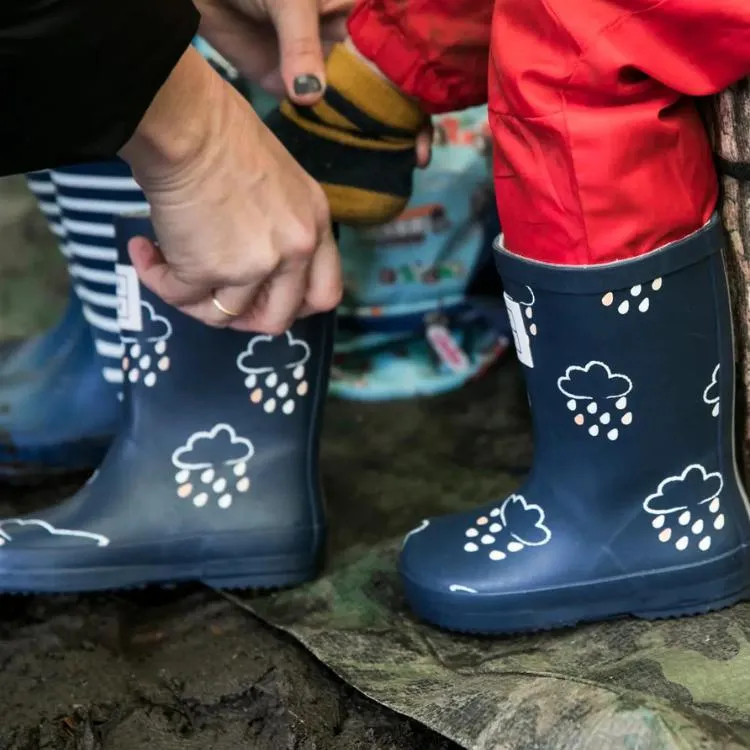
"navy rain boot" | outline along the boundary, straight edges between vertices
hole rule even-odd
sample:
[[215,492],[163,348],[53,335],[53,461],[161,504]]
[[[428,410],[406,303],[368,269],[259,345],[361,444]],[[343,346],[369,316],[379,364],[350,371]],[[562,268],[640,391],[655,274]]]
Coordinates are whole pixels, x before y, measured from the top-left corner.
[[222,587],[266,588],[296,584],[312,578],[318,570],[324,541],[324,514],[318,476],[318,445],[333,339],[333,313],[300,320],[289,332],[276,337],[208,327],[170,308],[139,285],[124,248],[128,238],[140,234],[154,237],[148,219],[124,219],[118,279],[119,315],[124,347],[126,422],[98,472],[76,495],[54,508],[30,517],[0,520],[0,592],[55,592],[88,591],[195,580]]
[[[10,342],[0,348],[0,479],[15,482],[33,481],[71,472],[91,470],[101,462],[119,425],[121,407],[117,400],[118,389],[102,381],[102,368],[91,332],[77,294],[72,289],[67,309],[57,325],[42,334],[18,343]],[[37,198],[51,230],[59,240],[61,250],[70,262],[72,254],[58,200],[58,192],[49,171],[28,175],[27,182]]]
[[527,261],[501,250],[497,254],[520,360],[524,366],[533,416],[535,463],[528,480],[515,494],[472,511],[426,521],[407,536],[399,565],[407,596],[417,615],[447,629],[488,633],[538,630],[627,615],[652,619],[706,612],[736,603],[750,594],[750,528],[747,499],[738,477],[734,442],[735,372],[730,306],[722,254],[723,232],[716,218],[693,235],[639,258],[603,266],[561,267]]
[[78,309],[78,325],[69,327],[66,336],[56,335],[56,349],[34,368],[20,371],[0,378],[0,479],[16,482],[42,479],[67,473],[90,470],[99,465],[110,445],[121,420],[121,410],[116,391],[103,380],[90,329]]

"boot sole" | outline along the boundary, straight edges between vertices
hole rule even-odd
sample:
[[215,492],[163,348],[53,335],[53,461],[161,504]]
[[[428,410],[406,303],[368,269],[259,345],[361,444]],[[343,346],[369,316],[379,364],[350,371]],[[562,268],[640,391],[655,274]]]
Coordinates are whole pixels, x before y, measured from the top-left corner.
[[[708,563],[662,572],[649,572],[639,575],[551,589],[502,595],[478,595],[456,592],[446,595],[424,589],[402,574],[407,598],[414,612],[428,622],[446,630],[465,633],[496,635],[544,631],[573,627],[579,624],[632,617],[648,620],[680,618],[720,610],[750,599],[750,568],[747,563],[727,573],[727,561],[747,553],[741,548]],[[639,590],[647,592],[638,597],[633,596],[633,581],[641,579]],[[706,575],[714,567],[719,575]],[[616,597],[618,587],[624,592],[622,597]],[[680,574],[683,578],[681,584],[674,580]]]
[[251,558],[227,560],[188,566],[152,566],[97,568],[74,570],[39,570],[22,573],[8,569],[0,571],[0,594],[63,594],[96,592],[191,583],[202,583],[214,589],[255,589],[262,590],[292,587],[314,579],[321,569],[317,562],[312,563],[307,555],[304,560],[296,556],[284,556],[260,560]]

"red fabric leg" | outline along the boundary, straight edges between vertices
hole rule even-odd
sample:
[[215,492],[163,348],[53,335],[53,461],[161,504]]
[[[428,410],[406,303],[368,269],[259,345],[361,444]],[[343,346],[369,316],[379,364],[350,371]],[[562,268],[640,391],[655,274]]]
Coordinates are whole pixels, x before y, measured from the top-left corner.
[[750,1],[737,0],[496,0],[492,33],[489,90],[490,118],[495,144],[495,185],[506,245],[511,252],[540,261],[570,265],[598,264],[634,257],[690,234],[706,222],[716,206],[717,186],[710,146],[691,97],[712,94],[750,73]]
[[486,102],[490,36],[493,0],[360,0],[349,18],[349,32],[353,42],[363,56],[374,62],[389,80],[403,92],[417,99],[425,111],[434,114],[459,110]]

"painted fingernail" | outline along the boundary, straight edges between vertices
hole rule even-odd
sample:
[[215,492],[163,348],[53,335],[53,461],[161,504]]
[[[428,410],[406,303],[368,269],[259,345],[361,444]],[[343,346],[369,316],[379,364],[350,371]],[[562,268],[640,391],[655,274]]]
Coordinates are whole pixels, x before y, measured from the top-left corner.
[[310,74],[306,74],[295,77],[293,85],[295,94],[300,95],[306,95],[318,93],[322,90],[322,84],[320,80],[317,76]]

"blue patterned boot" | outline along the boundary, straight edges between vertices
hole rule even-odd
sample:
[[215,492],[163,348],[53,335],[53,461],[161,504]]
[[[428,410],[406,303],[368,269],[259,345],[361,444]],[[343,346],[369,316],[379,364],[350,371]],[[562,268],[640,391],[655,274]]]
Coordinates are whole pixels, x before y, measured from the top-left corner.
[[324,516],[318,477],[318,445],[333,339],[333,314],[317,315],[300,321],[281,337],[211,328],[174,310],[141,287],[124,249],[128,238],[140,234],[154,237],[148,219],[124,219],[118,276],[119,322],[122,336],[125,422],[99,470],[74,497],[35,516],[0,520],[0,592],[49,592],[86,591],[199,580],[215,586],[264,588],[296,584],[315,576],[324,547]]
[[442,627],[464,631],[499,633],[544,629],[627,615],[651,619],[701,613],[730,605],[750,595],[750,528],[747,498],[738,478],[734,438],[735,367],[729,297],[722,255],[723,234],[717,218],[684,240],[632,260],[595,267],[561,267],[526,261],[499,249],[497,257],[520,360],[524,366],[533,416],[536,461],[527,482],[513,495],[468,512],[426,521],[407,536],[399,565],[408,598],[417,615]]

